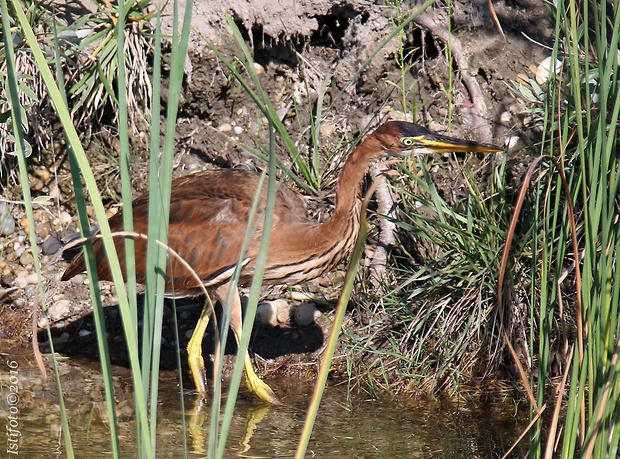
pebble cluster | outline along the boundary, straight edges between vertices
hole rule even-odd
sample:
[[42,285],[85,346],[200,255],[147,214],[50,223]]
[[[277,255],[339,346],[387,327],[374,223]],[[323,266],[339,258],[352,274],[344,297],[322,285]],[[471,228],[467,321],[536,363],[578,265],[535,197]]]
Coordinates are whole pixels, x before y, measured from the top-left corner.
[[[38,284],[39,280],[34,268],[34,260],[31,249],[30,240],[30,229],[26,215],[18,206],[9,204],[5,202],[0,202],[0,272],[3,278],[3,284],[13,284],[20,288],[24,288],[28,285]],[[35,223],[34,229],[36,242],[39,247],[41,255],[41,265],[42,270],[57,260],[55,256],[62,247],[62,235],[73,222],[71,215],[64,210],[55,215],[50,214],[49,210],[40,208],[33,211]]]

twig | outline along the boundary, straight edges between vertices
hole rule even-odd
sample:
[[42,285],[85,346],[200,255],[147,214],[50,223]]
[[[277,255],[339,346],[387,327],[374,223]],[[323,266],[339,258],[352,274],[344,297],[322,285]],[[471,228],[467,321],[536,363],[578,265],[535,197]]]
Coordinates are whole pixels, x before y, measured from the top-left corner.
[[451,53],[457,67],[460,71],[459,74],[471,100],[472,106],[469,110],[475,121],[474,126],[475,126],[479,136],[487,140],[491,139],[492,135],[490,127],[486,119],[487,110],[482,91],[475,77],[470,71],[470,64],[468,59],[465,54],[460,40],[449,32],[446,27],[444,22],[440,21],[436,15],[430,13],[424,12],[417,17],[414,21],[419,25],[425,28],[440,40],[451,47]]
[[379,287],[381,282],[385,275],[388,256],[388,249],[396,244],[395,230],[397,226],[389,219],[395,217],[394,204],[394,197],[388,186],[384,173],[386,169],[385,163],[379,163],[372,166],[369,172],[373,181],[377,182],[375,194],[375,198],[377,203],[377,214],[390,218],[381,218],[379,224],[380,234],[370,265],[370,279],[371,285],[375,288]]

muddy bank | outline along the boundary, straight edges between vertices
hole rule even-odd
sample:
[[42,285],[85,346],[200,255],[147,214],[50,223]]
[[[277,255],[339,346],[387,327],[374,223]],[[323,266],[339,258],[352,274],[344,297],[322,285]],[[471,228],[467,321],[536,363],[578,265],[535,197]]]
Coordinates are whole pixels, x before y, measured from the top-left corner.
[[[262,163],[244,153],[237,144],[259,146],[267,143],[265,119],[248,95],[231,79],[208,44],[210,40],[231,58],[237,52],[222,12],[229,11],[251,47],[263,88],[279,111],[292,136],[307,151],[306,127],[324,81],[334,79],[325,96],[325,105],[330,107],[320,127],[322,139],[321,162],[327,172],[323,183],[334,184],[339,162],[351,143],[364,128],[386,118],[411,119],[450,134],[504,145],[509,136],[519,139],[507,154],[515,178],[528,160],[520,148],[532,139],[523,103],[512,96],[508,85],[521,74],[526,74],[547,55],[542,47],[534,46],[527,36],[544,43],[550,39],[550,19],[545,8],[532,0],[494,4],[506,37],[497,30],[486,2],[456,2],[449,26],[443,9],[430,9],[410,26],[402,38],[410,64],[404,73],[397,65],[398,39],[385,46],[358,75],[358,68],[394,28],[394,9],[368,2],[282,2],[203,1],[196,3],[191,43],[177,133],[176,177],[203,168],[244,166],[259,169]],[[37,326],[43,325],[37,290],[42,281],[57,344],[68,355],[96,358],[88,288],[84,275],[65,283],[59,280],[66,265],[51,248],[42,254],[43,280],[35,276],[23,208],[9,202],[2,218],[15,224],[1,234],[0,287],[0,337],[30,337]],[[256,365],[265,373],[300,369],[299,374],[311,374],[320,353],[329,320],[303,328],[290,321],[275,328],[257,327],[252,344]],[[41,245],[52,237],[61,238],[77,226],[71,201],[73,194],[66,161],[56,158],[39,158],[31,171],[34,194],[53,196],[53,203],[35,211],[36,233]],[[103,287],[112,344],[123,343],[113,288],[108,284]],[[196,320],[201,303],[178,308],[179,347],[183,349]],[[318,297],[335,300],[338,294],[337,281],[342,278],[342,269],[336,274],[305,287]],[[307,195],[309,206],[319,220],[330,213],[333,196],[329,185],[319,193]],[[174,362],[173,308],[169,305],[164,336],[168,346],[164,358]],[[104,154],[99,161],[105,183],[118,183],[118,167],[107,167],[105,161],[114,155]],[[438,186],[453,187],[450,173],[437,174]],[[449,30],[452,34],[452,61],[445,58]],[[286,294],[286,288],[266,293],[273,299]],[[136,177],[142,176],[146,166],[136,161]],[[108,200],[112,210],[118,197],[112,189]],[[136,179],[136,193],[144,190],[147,182]],[[120,351],[116,361],[123,363],[123,346],[113,346]],[[332,313],[329,306],[320,306],[327,318]],[[359,319],[352,308],[351,327]],[[205,352],[210,351],[210,339],[206,339]],[[405,99],[397,87],[406,88]],[[405,81],[394,86],[402,75]],[[291,159],[281,156],[288,165]]]

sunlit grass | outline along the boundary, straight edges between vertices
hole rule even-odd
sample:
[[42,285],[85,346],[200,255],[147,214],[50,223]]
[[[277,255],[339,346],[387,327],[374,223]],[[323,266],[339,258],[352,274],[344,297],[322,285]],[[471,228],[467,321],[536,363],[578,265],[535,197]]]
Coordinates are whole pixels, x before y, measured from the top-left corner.
[[[381,364],[385,357],[398,359],[399,373],[415,381],[423,370],[437,377],[437,387],[430,387],[429,392],[458,386],[461,371],[468,368],[480,353],[471,351],[483,333],[497,334],[496,328],[485,329],[480,326],[488,321],[493,307],[492,289],[498,262],[497,255],[503,241],[506,211],[501,180],[503,163],[492,170],[498,187],[486,196],[474,185],[473,178],[464,174],[470,196],[464,206],[455,210],[437,192],[426,169],[421,173],[406,171],[408,178],[423,190],[424,199],[403,189],[404,202],[410,212],[401,226],[429,244],[441,245],[445,249],[436,265],[425,267],[400,279],[396,286],[388,286],[391,296],[386,300],[387,312],[402,321],[396,328],[394,343],[407,351],[377,351],[379,372],[377,388],[389,387],[388,367]],[[149,189],[150,196],[147,268],[148,273],[143,326],[138,328],[135,279],[131,268],[124,279],[119,267],[114,270],[124,327],[136,388],[136,408],[141,456],[156,457],[155,442],[158,382],[164,283],[161,275],[167,252],[157,241],[165,243],[166,238],[176,114],[181,86],[190,12],[188,8],[182,30],[174,29],[170,92],[167,103],[166,132],[163,148],[160,144],[160,118],[156,115],[151,118]],[[331,81],[327,77],[320,88],[317,109],[310,116],[310,156],[302,156],[253,70],[253,59],[234,23],[229,18],[229,25],[242,52],[239,57],[243,70],[239,71],[239,62],[231,62],[228,68],[268,119],[270,139],[267,148],[260,152],[269,168],[269,190],[273,199],[276,166],[288,173],[300,188],[312,194],[324,184],[324,165],[320,163],[320,123],[332,107],[322,102]],[[228,393],[224,415],[220,420],[221,366],[216,367],[208,457],[224,457],[227,437],[242,373],[242,360],[247,348],[260,289],[260,275],[253,284],[237,361]],[[109,253],[114,254],[112,239],[87,159],[71,125],[60,89],[54,101],[63,117],[72,152],[71,161],[75,184],[84,176]],[[124,99],[124,64],[117,67],[121,157],[125,230],[131,231],[131,191],[129,169],[131,162],[127,130],[128,116]],[[92,253],[87,251],[90,262],[89,277],[98,336],[108,388],[107,397],[114,456],[119,457],[109,368],[101,303],[93,268]],[[159,114],[160,106],[161,32],[156,26],[153,66],[153,113]],[[275,156],[276,136],[294,160],[298,172],[292,173],[278,163]],[[403,304],[409,305],[430,294],[438,300],[432,309],[403,311]],[[87,234],[89,225],[83,191],[76,185],[82,231]],[[317,401],[313,406],[299,451],[305,449],[319,405]],[[118,36],[116,58],[123,62],[123,14],[116,24]],[[439,218],[433,219],[417,214],[415,209],[421,198],[424,206],[435,208]],[[378,46],[378,51],[409,24],[417,12],[399,22],[399,29]],[[361,350],[375,352],[374,343],[370,338],[359,342]],[[432,354],[426,345],[432,340],[445,348]],[[353,274],[348,276],[344,298],[351,293]],[[324,388],[323,378],[316,391],[318,401]],[[453,301],[447,292],[455,286],[457,301]],[[48,77],[46,81],[53,93],[54,81]],[[130,244],[124,244],[129,251],[126,259],[132,260]],[[143,334],[142,346],[138,345],[139,332]],[[435,282],[420,288],[418,282]],[[333,336],[337,337],[340,331],[336,325]],[[408,98],[403,90],[403,107]],[[272,214],[266,212],[266,226]],[[365,241],[365,232],[361,231],[360,240]],[[337,312],[343,312],[346,299]],[[263,248],[260,257],[264,260],[266,252]],[[432,328],[440,321],[443,328]]]
[[[530,276],[531,323],[528,332],[530,349],[527,356],[513,354],[514,361],[521,360],[521,384],[531,395],[532,427],[530,431],[530,457],[616,457],[620,438],[618,431],[618,383],[620,379],[618,360],[620,332],[618,320],[620,290],[616,256],[620,247],[620,230],[618,219],[619,168],[617,158],[617,130],[620,108],[618,68],[618,45],[620,37],[620,6],[602,1],[580,4],[557,2],[555,40],[550,60],[562,66],[549,69],[551,77],[545,93],[537,89],[529,95],[539,99],[538,110],[543,123],[541,149],[542,161],[534,163],[528,176],[539,170],[539,178],[530,185],[529,178],[523,185],[535,191],[531,204],[538,230],[531,242],[533,248]],[[554,406],[553,416],[548,424],[538,414],[543,408]],[[555,378],[553,367],[559,366],[561,379]],[[536,376],[528,366],[528,360],[537,367]],[[522,205],[526,195],[524,190],[519,201]]]
[[[459,395],[463,385],[472,387],[472,378],[495,374],[503,359],[502,346],[498,344],[500,332],[495,305],[495,289],[499,264],[498,254],[504,244],[510,209],[506,200],[505,165],[500,158],[488,157],[486,170],[490,171],[489,189],[480,189],[473,174],[456,162],[451,163],[467,188],[466,197],[458,202],[448,202],[439,190],[428,168],[437,162],[437,158],[403,170],[398,189],[402,210],[396,223],[399,230],[399,246],[395,253],[390,276],[385,282],[381,300],[367,291],[367,299],[361,298],[362,312],[368,321],[367,325],[349,333],[347,342],[352,348],[351,361],[363,361],[368,375],[357,383],[372,393],[383,390],[406,390],[414,393]],[[353,372],[358,374],[364,369],[354,368]]]
[[[22,31],[33,55],[66,135],[78,203],[78,212],[83,233],[88,235],[90,226],[87,215],[84,193],[80,185],[83,178],[101,229],[101,235],[109,257],[116,286],[134,382],[139,447],[137,451],[141,457],[155,457],[156,446],[155,442],[157,403],[152,403],[156,399],[159,370],[159,355],[157,351],[152,352],[154,364],[148,358],[144,367],[140,365],[138,349],[138,325],[135,289],[135,279],[126,286],[118,262],[105,212],[95,180],[67,107],[64,87],[59,88],[56,81],[65,81],[59,73],[56,80],[49,67],[19,3],[15,2],[13,6]],[[111,371],[101,300],[90,243],[86,243],[86,257],[91,288],[91,294],[105,385],[113,457],[120,457]],[[125,190],[124,198],[129,209],[131,202],[131,190],[129,176],[129,157],[126,104],[121,104],[118,117],[125,126],[120,128],[121,138],[121,168]],[[173,67],[171,73],[171,89],[177,88],[176,101],[182,78],[191,9],[187,9],[181,46],[173,48],[183,55],[176,58],[177,68]],[[124,14],[118,14],[116,23],[119,39],[114,53],[122,64],[118,67],[119,85],[124,95],[125,57],[124,34]],[[159,336],[161,325],[155,324],[149,337],[143,328],[143,342],[149,339],[153,348],[158,348],[161,343]],[[66,421],[67,415],[63,409],[65,444],[68,456],[73,457],[70,432]],[[25,202],[29,203],[28,178],[26,174],[22,178]],[[173,127],[168,129],[174,134],[176,115],[173,111],[167,120]],[[168,108],[176,107],[175,96],[171,90]],[[167,142],[168,159],[173,153],[173,139]],[[5,3],[3,6],[3,19],[9,17]],[[37,262],[36,243],[32,240],[35,262]],[[152,410],[148,410],[150,392]],[[60,379],[59,381],[60,402],[62,392]],[[14,115],[19,116],[21,110],[14,110]],[[123,11],[125,6],[121,3],[118,11]],[[19,168],[26,171],[24,162]],[[11,37],[7,30],[3,37]],[[153,156],[159,158],[159,149]],[[165,231],[166,220],[162,220]],[[35,231],[31,229],[30,234],[34,235]],[[125,100],[121,94],[120,101]],[[159,304],[163,304],[162,296]],[[17,119],[18,125],[22,122]]]

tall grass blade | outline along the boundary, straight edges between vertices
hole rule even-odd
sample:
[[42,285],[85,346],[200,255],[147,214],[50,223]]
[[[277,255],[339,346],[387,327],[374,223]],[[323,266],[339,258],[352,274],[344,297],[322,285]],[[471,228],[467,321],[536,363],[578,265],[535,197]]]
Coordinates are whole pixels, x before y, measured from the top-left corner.
[[368,205],[371,197],[380,181],[375,181],[368,191],[360,211],[360,229],[345,279],[343,289],[340,296],[330,334],[324,353],[310,405],[306,414],[306,418],[296,453],[295,458],[301,459],[305,457],[311,434],[317,417],[320,404],[325,388],[331,365],[338,341],[348,304],[353,288],[360,260],[363,255],[369,228],[366,216]]
[[[14,1],[13,6],[28,45],[37,64],[51,100],[55,108],[68,140],[74,150],[75,158],[85,182],[92,201],[93,208],[101,229],[101,234],[106,252],[110,263],[112,274],[116,286],[121,314],[123,321],[128,348],[138,349],[137,337],[132,333],[128,333],[127,330],[135,330],[136,326],[132,319],[122,273],[102,201],[101,196],[97,188],[95,179],[69,113],[46,60],[19,2]],[[148,413],[144,388],[141,383],[136,383],[137,421],[141,426],[139,431],[144,445],[144,456],[149,457],[154,457],[149,435],[148,420]],[[142,380],[139,361],[137,353],[129,353],[131,369],[134,381],[138,382]],[[88,228],[82,228],[84,234],[88,234]],[[89,251],[89,244],[85,244],[85,250]]]
[[[26,143],[23,130],[23,122],[18,89],[19,85],[18,77],[15,66],[15,59],[8,6],[5,0],[0,0],[0,7],[6,64],[9,101],[11,108],[11,117],[13,129],[15,154],[17,158],[24,203],[29,229],[29,239],[38,281],[38,293],[41,310],[45,312],[47,308],[43,286],[36,235],[32,199],[29,186],[28,168],[26,162]],[[61,422],[67,457],[73,458],[74,454],[67,413],[56,359],[54,356],[53,361],[54,374],[58,395],[58,399],[61,415]],[[48,338],[53,350],[50,327],[46,325]],[[36,327],[36,320],[39,314],[33,313],[33,327]],[[33,336],[33,346],[37,341],[35,336]],[[34,349],[35,355],[39,353],[39,349]],[[17,8],[21,8],[20,4],[13,6]],[[23,13],[20,9],[18,13]]]
[[[256,314],[257,307],[260,296],[263,277],[267,261],[267,257],[274,216],[275,197],[277,189],[276,174],[276,151],[274,127],[269,124],[269,166],[268,170],[266,203],[264,209],[257,209],[256,205],[263,181],[261,181],[257,190],[257,198],[253,207],[251,215],[255,215],[256,211],[263,211],[263,229],[259,251],[256,257],[256,266],[250,289],[248,301],[244,315],[242,333],[238,345],[238,349],[223,416],[220,432],[218,436],[216,453],[215,457],[220,458],[224,457],[226,441],[228,436],[238,392],[243,374],[245,357],[248,352],[249,343]],[[249,242],[253,225],[251,217],[246,232],[246,239],[243,243]],[[231,298],[228,298],[227,305],[224,307],[225,311],[231,311]],[[223,330],[228,330],[229,319],[228,317],[223,325]],[[234,293],[232,287],[229,292],[229,297]],[[223,332],[221,340],[226,338]],[[238,266],[236,277],[240,271]],[[239,261],[245,252],[245,247]]]
[[[167,252],[158,245],[158,241],[165,245],[168,241],[168,228],[176,123],[188,44],[192,10],[192,2],[186,4],[180,31],[178,4],[174,1],[173,28],[169,82],[169,92],[163,149],[160,155],[158,138],[160,134],[158,121],[160,106],[160,67],[158,66],[153,76],[154,100],[152,104],[151,123],[151,150],[150,154],[149,199],[147,252],[147,274],[146,285],[147,295],[145,299],[143,327],[143,342],[149,342],[143,348],[143,359],[148,366],[144,371],[146,384],[150,391],[151,438],[155,441],[156,434],[157,402],[159,383],[161,336],[163,321],[165,279]],[[161,63],[161,48],[158,41],[156,48],[155,62]],[[159,12],[157,36],[161,36],[160,25]]]
[[[91,249],[86,251],[86,263],[91,267],[87,274],[91,288],[89,290],[95,325],[95,331],[100,357],[105,393],[106,407],[109,413],[110,443],[114,458],[120,458],[119,432],[116,411],[116,404],[111,364],[103,306],[97,276],[96,263]],[[89,218],[87,212],[87,204],[84,194],[79,171],[79,166],[76,160],[74,150],[71,143],[67,141],[71,174],[74,185],[74,191],[81,229],[89,229]],[[60,59],[60,51],[57,38],[55,41],[56,80],[59,85],[59,90],[68,108],[65,85],[59,83],[64,81]],[[90,240],[85,243],[90,246]]]
[[[549,398],[550,366],[555,359],[569,358],[573,340],[577,347],[562,377],[569,382],[566,410],[562,418],[556,404],[550,431],[544,427],[545,420],[538,418],[530,446],[530,457],[548,457],[559,452],[562,457],[616,457],[620,440],[618,409],[620,403],[618,353],[620,338],[620,276],[616,267],[620,244],[618,202],[620,166],[617,157],[620,102],[618,47],[620,40],[620,4],[599,0],[583,3],[560,1],[556,3],[556,36],[551,60],[562,59],[562,70],[550,82],[546,95],[542,155],[553,160],[553,166],[538,183],[535,213],[540,224],[532,249],[531,302],[539,307],[531,312],[530,343],[537,348],[537,378],[531,377],[530,382],[537,394],[536,404],[540,406]],[[568,275],[575,290],[574,300],[566,294]],[[565,260],[569,246],[573,260]],[[572,215],[573,197],[578,213]]]

